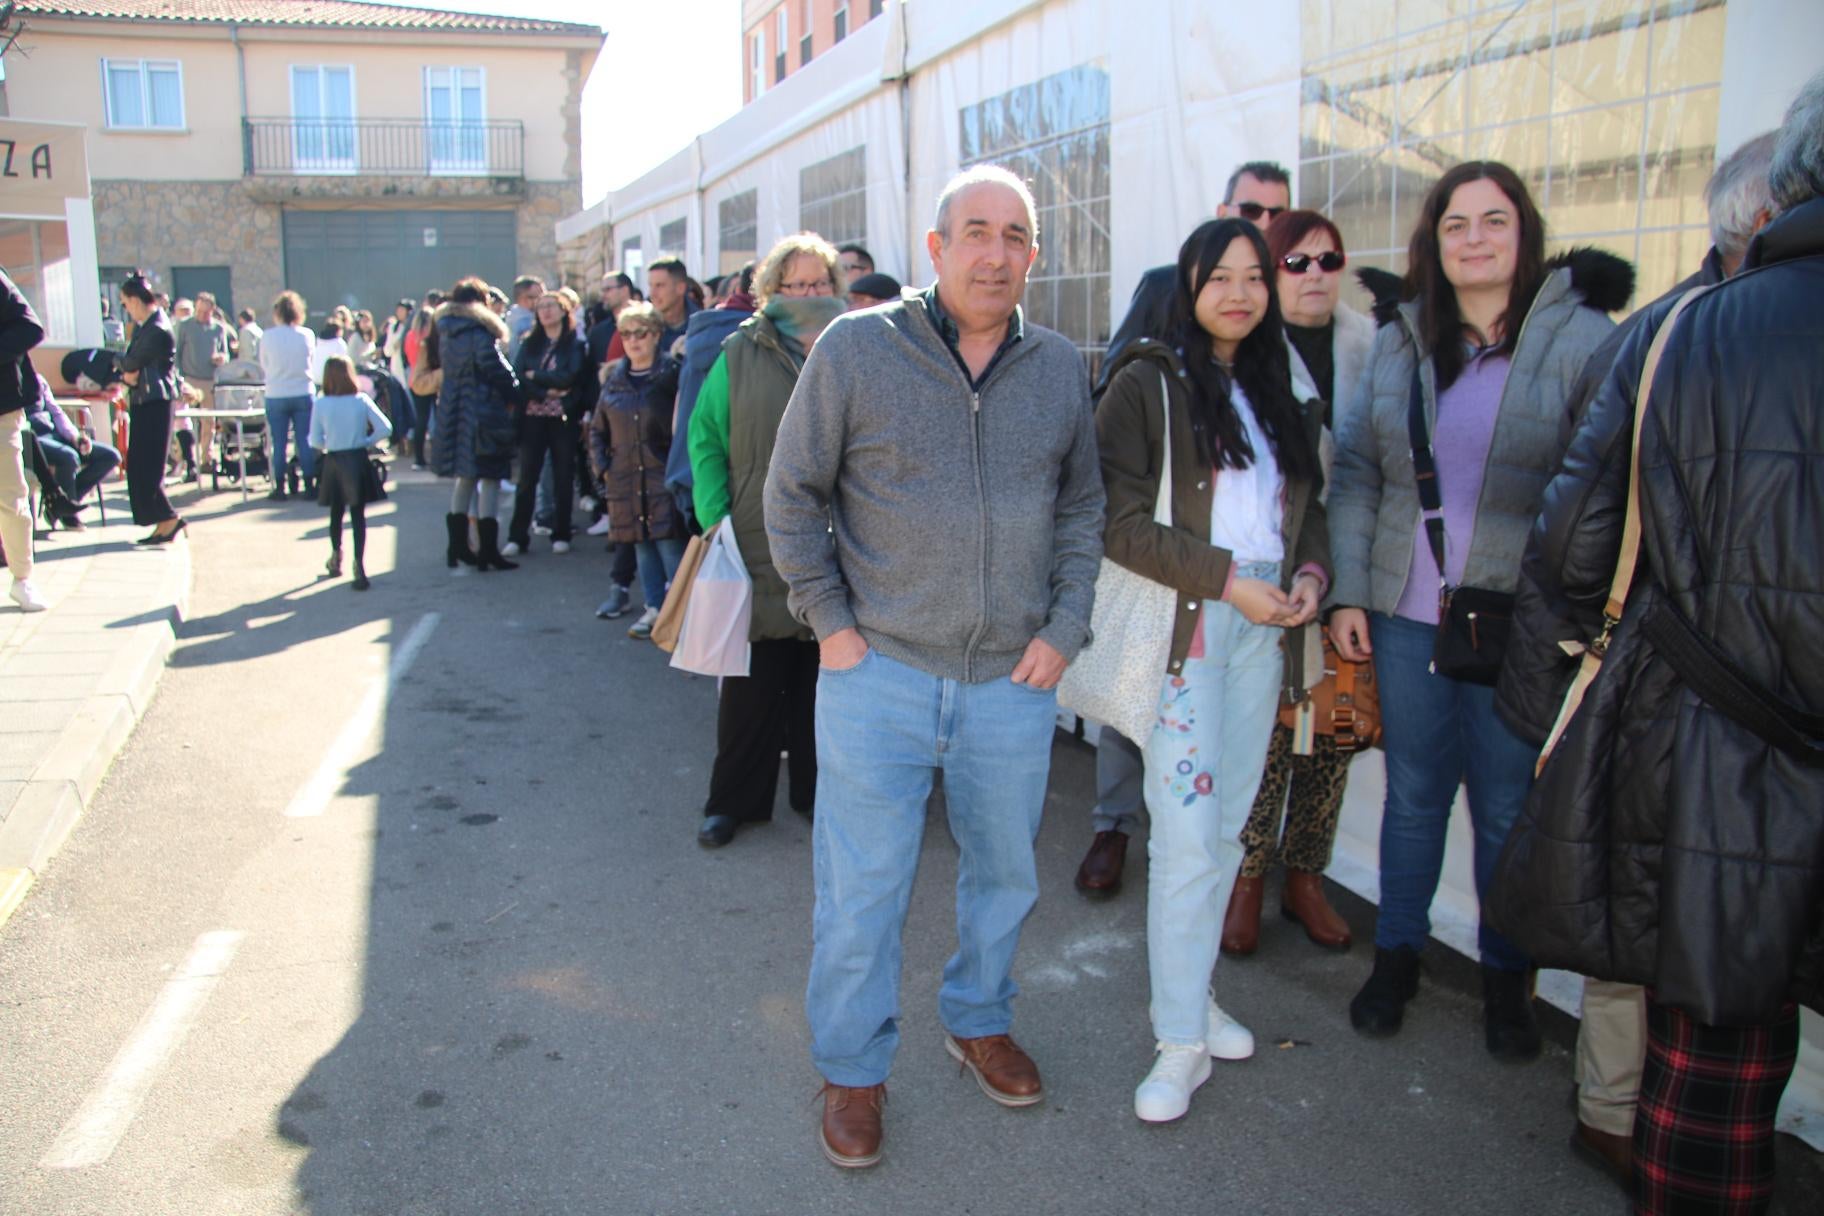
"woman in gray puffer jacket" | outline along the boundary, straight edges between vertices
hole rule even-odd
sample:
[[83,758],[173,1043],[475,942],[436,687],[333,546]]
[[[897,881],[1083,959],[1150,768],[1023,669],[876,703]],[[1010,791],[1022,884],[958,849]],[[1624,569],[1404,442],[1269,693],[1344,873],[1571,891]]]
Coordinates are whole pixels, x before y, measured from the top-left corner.
[[[433,468],[438,476],[457,478],[446,523],[448,537],[447,562],[452,569],[461,561],[484,570],[517,568],[499,554],[499,482],[509,476],[517,440],[512,408],[519,395],[519,384],[499,345],[507,336],[506,324],[487,307],[488,286],[477,278],[467,278],[454,285],[449,301],[436,313],[435,324],[442,381],[438,393]],[[470,501],[479,497],[479,555],[469,551],[467,528]]]
[[[1481,894],[1530,787],[1536,751],[1495,716],[1493,688],[1430,671],[1443,585],[1512,594],[1530,527],[1564,452],[1564,404],[1588,357],[1614,327],[1605,313],[1624,304],[1632,288],[1632,268],[1610,255],[1584,249],[1547,263],[1543,223],[1520,178],[1504,164],[1472,161],[1447,171],[1426,200],[1413,237],[1404,303],[1382,302],[1363,404],[1341,420],[1329,507],[1335,577],[1329,598],[1331,635],[1344,659],[1373,659],[1383,704],[1387,789],[1380,839],[1381,892],[1374,972],[1350,1005],[1351,1022],[1366,1035],[1395,1034],[1418,985],[1419,955],[1430,933],[1429,909],[1439,881],[1449,818],[1459,785],[1466,785],[1474,834],[1477,890]],[[1527,956],[1484,921],[1479,931],[1487,1048],[1499,1058],[1529,1059],[1540,1050]],[[1422,525],[1409,424],[1415,385],[1436,463],[1445,537],[1441,564]]]

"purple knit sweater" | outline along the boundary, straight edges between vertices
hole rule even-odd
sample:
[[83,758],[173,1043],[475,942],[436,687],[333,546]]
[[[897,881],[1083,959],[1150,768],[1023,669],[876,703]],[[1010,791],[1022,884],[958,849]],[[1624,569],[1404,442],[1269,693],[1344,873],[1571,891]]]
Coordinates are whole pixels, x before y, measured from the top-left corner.
[[[1446,578],[1454,588],[1462,580],[1475,525],[1477,508],[1502,396],[1511,363],[1509,356],[1486,354],[1469,357],[1459,378],[1439,396],[1432,440],[1438,472],[1446,537]],[[1421,512],[1406,580],[1396,611],[1397,616],[1431,625],[1438,624],[1438,573]]]

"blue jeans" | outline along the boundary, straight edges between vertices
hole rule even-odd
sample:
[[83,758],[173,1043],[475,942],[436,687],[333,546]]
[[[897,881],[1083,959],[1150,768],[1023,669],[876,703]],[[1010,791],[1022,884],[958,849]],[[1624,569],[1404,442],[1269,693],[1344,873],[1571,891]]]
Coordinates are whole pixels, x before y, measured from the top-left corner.
[[[1252,624],[1230,604],[1208,599],[1202,603],[1204,654],[1185,660],[1181,674],[1163,679],[1157,722],[1144,745],[1144,794],[1149,816],[1147,926],[1151,1018],[1155,1039],[1184,1047],[1208,1043],[1207,994],[1218,955],[1222,924],[1245,852],[1240,841],[1263,776],[1283,676],[1282,628]],[[1277,563],[1243,563],[1236,575],[1278,583]]]
[[644,605],[655,610],[662,607],[669,581],[679,566],[685,546],[684,540],[672,539],[638,542],[636,546],[638,571],[641,580]]
[[76,448],[51,435],[37,435],[37,444],[52,473],[58,488],[72,503],[78,504],[120,464],[120,455],[113,447],[93,442],[87,455],[80,454]]
[[301,475],[307,479],[315,476],[315,453],[307,440],[313,400],[310,395],[288,397],[266,398],[265,408],[273,444],[273,474],[275,483],[282,483],[288,457],[288,446],[291,435],[295,434]]
[[[1494,688],[1434,675],[1429,670],[1435,626],[1376,613],[1369,616],[1375,669],[1383,705],[1386,793],[1380,839],[1381,898],[1375,936],[1377,948],[1424,947],[1430,932],[1429,909],[1440,879],[1449,820],[1459,785],[1466,785],[1474,840],[1474,867],[1478,898],[1487,890],[1503,845],[1529,793],[1537,750],[1513,734],[1494,712]],[[1511,971],[1526,970],[1530,961],[1514,944],[1484,923],[1479,930],[1480,961],[1492,968]]]
[[886,1080],[897,1047],[902,930],[915,878],[935,772],[943,771],[949,827],[960,852],[956,891],[958,949],[945,966],[939,997],[940,1021],[958,1038],[1006,1033],[1017,988],[1010,976],[1021,928],[1038,895],[1034,846],[1048,781],[1057,696],[1003,679],[977,685],[939,678],[869,650],[856,668],[819,672],[815,709],[818,773],[813,849],[815,899],[813,952],[806,997],[814,1064],[830,1083],[866,1087]]
[[1140,818],[1143,800],[1143,765],[1141,747],[1109,726],[1101,725],[1096,750],[1096,773],[1097,799],[1092,809],[1092,827],[1096,833],[1115,830],[1131,836]]

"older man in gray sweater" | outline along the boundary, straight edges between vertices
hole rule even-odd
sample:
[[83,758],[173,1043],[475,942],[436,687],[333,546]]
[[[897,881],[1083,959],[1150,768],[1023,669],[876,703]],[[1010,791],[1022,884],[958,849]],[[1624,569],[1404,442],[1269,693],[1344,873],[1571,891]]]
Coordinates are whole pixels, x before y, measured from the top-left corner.
[[1002,169],[978,167],[944,189],[928,244],[938,282],[924,293],[834,321],[812,350],[782,422],[765,490],[768,538],[794,614],[815,632],[822,650],[816,714],[819,772],[814,835],[814,948],[806,1001],[814,1062],[826,1080],[821,1149],[836,1166],[863,1167],[879,1161],[885,1080],[898,1044],[900,944],[935,772],[943,771],[949,823],[960,850],[957,903],[959,949],[946,966],[938,1004],[948,1049],[993,1101],[1015,1108],[1042,1100],[1039,1070],[1008,1034],[1015,986],[1010,975],[1021,927],[1038,894],[1033,845],[1047,786],[1057,680],[1086,641],[1100,556],[1104,502],[1085,367],[1068,339],[1024,322],[1018,306],[1037,247],[1036,211],[1025,185]]

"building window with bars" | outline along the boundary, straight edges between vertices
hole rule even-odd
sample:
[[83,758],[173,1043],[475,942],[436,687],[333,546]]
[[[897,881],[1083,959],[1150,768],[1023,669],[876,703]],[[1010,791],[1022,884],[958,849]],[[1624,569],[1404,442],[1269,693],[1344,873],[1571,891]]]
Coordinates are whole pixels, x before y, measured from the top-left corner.
[[1111,247],[1110,234],[1110,82],[1105,68],[1084,64],[959,110],[961,167],[992,162],[1029,183],[1038,211],[1038,256],[1028,275],[1024,306],[1028,319],[1068,336],[1084,356],[1092,379],[1098,374],[1110,333]]
[[800,228],[805,231],[816,233],[832,244],[866,241],[866,151],[862,146],[801,169],[800,178]]
[[757,257],[757,189],[751,189],[722,200],[718,205],[718,246],[717,273],[726,275],[740,270],[743,265]]
[[1600,246],[1636,263],[1638,299],[1655,298],[1696,267],[1710,246],[1702,190],[1715,160],[1725,15],[1724,0],[1691,0],[1659,5],[1498,0],[1469,15],[1450,8],[1373,0],[1306,0],[1301,10],[1302,76],[1298,202],[1327,214],[1343,232],[1352,263],[1404,271],[1406,245],[1425,195],[1446,169],[1465,160],[1501,160],[1519,173],[1546,218],[1549,254],[1583,243]]
[[174,61],[102,59],[101,65],[107,128],[122,130],[181,130],[185,126],[181,64]]

